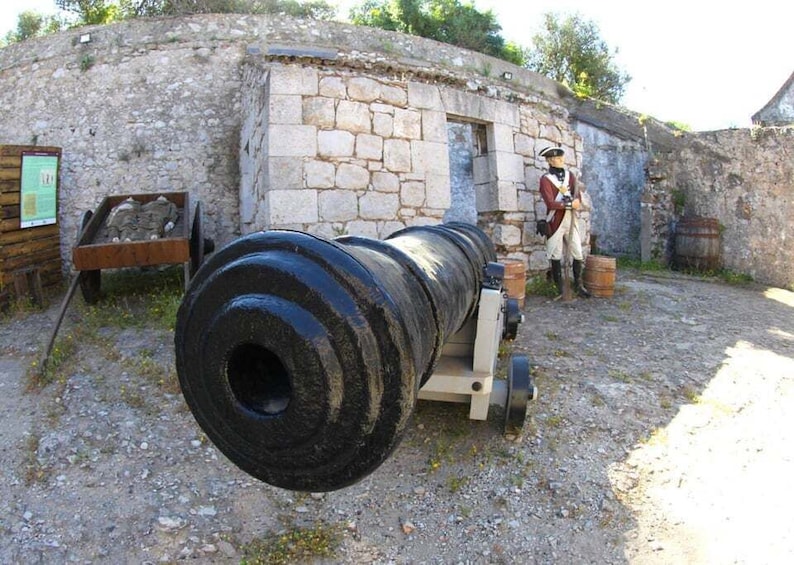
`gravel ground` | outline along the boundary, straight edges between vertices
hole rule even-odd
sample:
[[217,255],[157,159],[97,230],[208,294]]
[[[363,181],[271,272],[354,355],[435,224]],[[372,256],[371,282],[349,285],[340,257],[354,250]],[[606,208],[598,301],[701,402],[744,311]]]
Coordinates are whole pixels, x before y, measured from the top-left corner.
[[[421,401],[403,443],[382,467],[355,486],[325,494],[292,493],[262,484],[238,470],[206,440],[183,401],[175,381],[172,331],[151,326],[101,327],[88,332],[84,326],[86,308],[76,296],[60,331],[61,347],[71,351],[51,384],[29,391],[27,372],[51,331],[60,297],[46,310],[7,315],[0,322],[0,430],[2,489],[0,504],[0,563],[154,563],[187,560],[194,563],[239,563],[245,559],[277,562],[278,552],[271,547],[250,557],[254,540],[291,539],[295,550],[301,532],[315,551],[321,549],[324,532],[339,543],[323,563],[783,563],[794,559],[794,530],[790,515],[794,495],[787,484],[794,471],[791,404],[794,397],[794,293],[755,286],[739,287],[677,275],[652,275],[620,270],[614,297],[564,302],[529,296],[513,351],[529,353],[541,397],[532,403],[522,435],[504,437],[501,412],[494,408],[487,422],[468,421],[466,406]],[[129,299],[129,316],[140,319],[141,305]]]

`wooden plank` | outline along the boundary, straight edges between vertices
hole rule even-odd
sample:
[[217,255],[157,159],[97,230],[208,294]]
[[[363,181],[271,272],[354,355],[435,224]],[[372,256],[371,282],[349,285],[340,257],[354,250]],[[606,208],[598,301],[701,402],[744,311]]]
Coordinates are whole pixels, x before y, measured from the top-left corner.
[[9,168],[2,168],[0,171],[0,181],[20,181],[21,177],[21,168],[15,168],[13,169]]
[[13,219],[0,219],[0,233],[4,234],[7,232],[16,231],[20,231],[20,221],[18,217]]
[[[52,261],[36,266],[40,273],[43,287],[51,287],[62,283],[64,278],[62,269],[62,265],[60,261]],[[6,288],[10,285],[13,286],[14,276],[12,271],[5,272],[0,265],[0,287]]]
[[61,154],[61,148],[53,146],[41,146],[19,145],[0,145],[0,157],[19,156],[24,152],[29,152],[33,151],[40,152],[56,152]]
[[7,244],[0,247],[0,257],[7,258],[25,255],[51,249],[56,249],[60,250],[60,238],[56,236],[52,237],[28,241],[23,241],[9,245]]
[[15,205],[7,205],[0,207],[0,219],[5,219],[20,218],[20,208],[19,203]]
[[0,155],[0,168],[15,168],[19,169],[21,166],[21,153],[16,155]]
[[77,270],[94,270],[110,268],[145,266],[173,263],[183,263],[190,259],[189,243],[188,239],[164,238],[163,239],[137,242],[124,242],[95,245],[78,246],[73,249],[73,262]]
[[14,244],[23,241],[30,241],[55,236],[59,236],[60,228],[56,223],[44,226],[39,226],[11,231],[3,231],[0,235],[0,245]]
[[20,205],[20,193],[18,190],[15,192],[4,192],[0,191],[0,206],[13,205]]
[[3,259],[3,269],[5,273],[15,271],[15,270],[32,266],[36,266],[40,267],[50,261],[54,261],[60,264],[61,260],[60,254],[60,250],[56,249],[50,249],[41,251],[21,257],[9,257]]

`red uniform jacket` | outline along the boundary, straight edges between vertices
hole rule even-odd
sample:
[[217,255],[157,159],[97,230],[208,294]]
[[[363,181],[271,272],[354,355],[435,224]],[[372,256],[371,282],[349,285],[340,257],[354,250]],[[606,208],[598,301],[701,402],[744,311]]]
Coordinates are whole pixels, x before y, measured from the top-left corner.
[[557,230],[562,222],[566,208],[562,195],[559,189],[567,184],[569,192],[573,199],[581,200],[578,190],[575,176],[567,170],[565,170],[565,178],[562,183],[551,173],[545,174],[541,177],[539,190],[548,210],[547,219],[549,226],[549,236],[553,235]]

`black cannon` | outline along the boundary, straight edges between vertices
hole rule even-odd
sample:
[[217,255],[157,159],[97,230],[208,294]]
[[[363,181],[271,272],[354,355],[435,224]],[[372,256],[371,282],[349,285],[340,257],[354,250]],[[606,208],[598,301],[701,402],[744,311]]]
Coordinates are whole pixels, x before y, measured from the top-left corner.
[[[329,491],[351,485],[379,467],[397,446],[415,406],[420,387],[431,378],[446,341],[477,314],[481,288],[500,289],[500,273],[492,242],[475,226],[457,223],[400,230],[385,241],[349,236],[329,240],[302,232],[277,230],[254,233],[234,241],[204,263],[191,282],[178,312],[175,336],[177,370],[182,391],[192,413],[211,441],[238,467],[262,481],[282,488],[304,491]],[[528,366],[506,407],[523,422],[529,387]],[[506,312],[504,334],[515,334],[517,305]]]

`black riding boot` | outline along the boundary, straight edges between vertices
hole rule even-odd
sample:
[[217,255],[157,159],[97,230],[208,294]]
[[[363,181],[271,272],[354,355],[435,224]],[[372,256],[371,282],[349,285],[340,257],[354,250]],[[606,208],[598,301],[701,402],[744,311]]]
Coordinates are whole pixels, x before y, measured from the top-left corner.
[[584,286],[582,277],[583,265],[583,261],[579,260],[573,260],[573,264],[574,286],[576,290],[577,295],[581,297],[588,298],[592,295]]
[[552,277],[555,284],[557,288],[559,294],[562,295],[563,291],[562,269],[561,260],[551,260],[551,267]]

